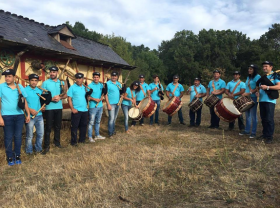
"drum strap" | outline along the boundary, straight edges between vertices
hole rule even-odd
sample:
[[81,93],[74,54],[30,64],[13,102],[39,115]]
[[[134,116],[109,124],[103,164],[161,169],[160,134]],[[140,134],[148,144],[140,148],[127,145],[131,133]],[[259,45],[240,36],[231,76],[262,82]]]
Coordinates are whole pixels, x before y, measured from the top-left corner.
[[198,93],[196,87],[194,85],[194,90],[197,96]]
[[177,83],[172,93],[174,96],[174,93],[176,90],[179,84],[180,83]]
[[236,89],[239,85],[241,83],[241,79],[235,86],[232,92],[231,92],[233,95]]
[[215,86],[214,81],[213,79],[212,84],[213,91],[215,91]]
[[133,93],[131,89],[130,88],[132,99],[134,99]]
[[144,97],[146,97],[146,93],[145,93],[143,88],[141,84],[140,83],[140,87],[144,95]]
[[248,81],[248,85],[250,92],[252,90],[250,84],[250,77]]

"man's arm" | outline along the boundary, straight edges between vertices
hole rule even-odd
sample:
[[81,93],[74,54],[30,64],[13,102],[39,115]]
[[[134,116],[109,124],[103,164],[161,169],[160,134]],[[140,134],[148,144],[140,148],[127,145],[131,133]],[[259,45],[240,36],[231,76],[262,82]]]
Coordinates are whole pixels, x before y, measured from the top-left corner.
[[241,95],[245,92],[245,89],[241,89],[240,92],[232,94],[234,95],[232,96],[236,96]]
[[27,101],[25,98],[25,111],[27,112],[27,116],[25,120],[26,123],[29,123],[30,119],[30,113]]
[[212,94],[217,95],[223,94],[225,92],[225,88],[221,88],[220,90],[216,90],[215,93],[213,90]]
[[277,84],[273,86],[261,85],[260,88],[264,90],[267,90],[267,87],[269,87],[269,90],[280,90],[280,82],[277,83]]
[[[0,126],[4,126],[4,121],[1,113],[1,109],[2,105],[0,108]],[[0,99],[0,104],[1,102],[1,97]]]
[[210,88],[207,88],[207,93],[206,91],[207,98],[209,96],[210,92]]
[[68,103],[73,114],[75,114],[79,112],[73,107],[72,98],[68,96]]

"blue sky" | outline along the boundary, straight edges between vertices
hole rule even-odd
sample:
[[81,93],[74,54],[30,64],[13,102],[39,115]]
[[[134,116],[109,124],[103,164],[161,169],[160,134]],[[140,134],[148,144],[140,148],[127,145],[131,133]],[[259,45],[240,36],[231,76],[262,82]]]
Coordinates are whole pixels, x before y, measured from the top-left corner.
[[134,45],[144,44],[152,49],[157,49],[162,40],[168,40],[172,38],[176,32],[185,29],[197,33],[202,29],[209,29],[224,30],[228,29],[237,30],[242,32],[252,39],[257,39],[269,29],[273,23],[280,23],[280,7],[279,0],[184,0],[87,0],[58,0],[54,1],[42,0],[13,0],[11,1],[0,1],[0,7],[1,9],[51,25],[56,25],[64,23],[68,20],[72,25],[77,21],[82,22],[90,30],[94,30],[103,34],[112,34],[119,35],[125,38]]

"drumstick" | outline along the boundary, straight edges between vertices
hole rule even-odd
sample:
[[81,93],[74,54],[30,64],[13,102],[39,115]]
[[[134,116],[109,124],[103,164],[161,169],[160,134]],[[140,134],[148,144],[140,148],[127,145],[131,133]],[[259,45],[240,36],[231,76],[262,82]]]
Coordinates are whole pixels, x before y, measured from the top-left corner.
[[46,106],[46,104],[43,104],[41,108],[38,110],[36,115],[33,115],[32,118],[33,120],[37,114]]
[[44,89],[39,86],[36,87],[40,89],[44,92],[48,92],[48,90]]
[[46,100],[46,98],[45,98],[38,93],[36,93],[41,99]]

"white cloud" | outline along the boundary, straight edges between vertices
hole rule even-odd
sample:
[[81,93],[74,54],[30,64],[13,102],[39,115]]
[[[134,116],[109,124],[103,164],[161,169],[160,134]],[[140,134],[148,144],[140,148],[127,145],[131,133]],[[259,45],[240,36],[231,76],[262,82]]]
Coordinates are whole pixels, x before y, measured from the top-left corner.
[[10,2],[0,3],[0,8],[35,20],[50,25],[56,25],[64,23],[69,20],[72,25],[77,21],[82,22],[89,29],[105,34],[111,34],[112,32],[125,38],[134,45],[138,45],[143,44],[151,48],[157,48],[161,41],[170,39],[174,36],[175,32],[185,29],[198,33],[202,28],[209,29],[224,30],[229,29],[241,31],[252,39],[256,39],[266,32],[271,25],[280,21],[280,14],[279,16],[280,5],[277,0],[257,0],[253,1],[245,0],[207,0],[209,1],[197,0],[188,1],[180,0],[167,0],[163,1],[159,0],[97,0],[93,1],[89,0],[63,0],[53,1],[43,0],[39,1],[35,0],[28,0],[22,1],[18,0],[14,0]]

